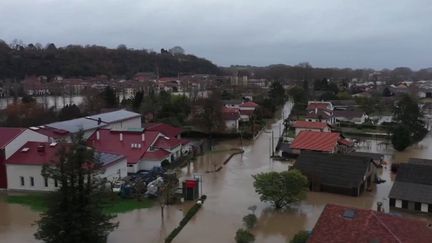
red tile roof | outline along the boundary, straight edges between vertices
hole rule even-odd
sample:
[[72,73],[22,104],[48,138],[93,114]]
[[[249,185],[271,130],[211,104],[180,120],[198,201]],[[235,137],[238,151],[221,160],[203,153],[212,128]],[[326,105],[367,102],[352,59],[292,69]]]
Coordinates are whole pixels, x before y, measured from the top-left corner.
[[[342,206],[329,204],[325,207],[312,232],[310,237],[307,242],[310,243],[323,243],[321,242],[332,243],[360,242],[371,243],[369,242],[391,243],[396,242],[413,243],[430,243],[432,240],[432,229],[427,226],[427,222],[423,221],[404,218],[398,216],[394,216],[370,210],[360,209],[354,209]],[[347,210],[353,210],[355,216],[351,219],[343,216]]]
[[161,133],[169,137],[177,137],[180,133],[181,135],[182,130],[181,128],[175,127],[168,124],[160,123],[148,123],[147,125],[146,123],[145,130],[148,131],[156,131]]
[[[97,140],[97,132],[93,133],[89,138],[87,142],[89,146],[93,147],[98,151],[107,153],[120,154],[126,156],[128,164],[134,164],[141,160],[152,144],[153,145],[156,141],[156,140],[160,133],[156,131],[144,131],[144,143],[142,140],[142,132],[113,131],[108,129],[99,129],[100,138],[101,139]],[[120,133],[124,134],[123,135],[123,141],[120,141]],[[140,148],[132,147],[132,144],[136,145],[139,144]]]
[[171,138],[159,137],[156,141],[153,146],[157,148],[167,149],[171,149],[181,145],[181,140],[175,138]]
[[315,151],[330,152],[334,151],[338,143],[340,137],[340,133],[331,132],[327,132],[305,131],[301,131],[294,140],[291,145],[291,149],[311,150]]
[[[6,164],[34,165],[43,165],[52,162],[56,161],[57,157],[57,150],[62,145],[57,145],[52,147],[49,143],[33,142],[27,142],[9,158],[6,160]],[[38,146],[44,146],[44,152],[38,152]],[[28,149],[28,151],[23,151],[24,147]]]
[[327,125],[327,124],[322,122],[318,122],[300,121],[295,121],[293,125],[293,127],[297,128],[301,128],[318,129],[323,129],[328,126]]
[[4,148],[7,145],[14,139],[23,132],[26,130],[23,128],[14,128],[4,127],[0,127],[0,148]]
[[313,108],[313,110],[317,108],[318,109],[322,109],[326,110],[328,109],[330,104],[329,104],[326,102],[312,102],[308,104],[307,109],[308,110],[312,110]]
[[236,120],[240,119],[240,114],[239,109],[235,108],[230,108],[224,107],[223,110],[223,119],[226,120]]
[[240,104],[240,107],[256,107],[259,105],[254,102],[250,101],[248,102],[247,102]]

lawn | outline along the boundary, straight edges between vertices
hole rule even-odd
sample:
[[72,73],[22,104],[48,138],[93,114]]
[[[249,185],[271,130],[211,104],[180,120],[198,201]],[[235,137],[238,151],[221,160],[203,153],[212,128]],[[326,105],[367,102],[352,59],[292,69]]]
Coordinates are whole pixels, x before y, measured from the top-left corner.
[[[149,199],[145,198],[141,200],[133,199],[123,199],[115,195],[114,197],[110,197],[104,205],[103,211],[107,213],[112,214],[123,213],[137,209],[147,208],[152,207],[154,201]],[[47,194],[41,193],[28,193],[30,194],[14,195],[7,196],[6,201],[12,204],[19,204],[30,207],[32,210],[42,212],[47,209],[46,200]]]

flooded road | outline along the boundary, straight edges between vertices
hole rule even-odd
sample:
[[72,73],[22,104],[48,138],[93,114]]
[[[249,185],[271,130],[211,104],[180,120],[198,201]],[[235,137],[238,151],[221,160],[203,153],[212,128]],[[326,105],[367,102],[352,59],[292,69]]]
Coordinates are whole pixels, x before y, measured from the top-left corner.
[[[284,243],[300,230],[311,230],[316,222],[325,205],[331,203],[362,208],[375,209],[378,201],[383,202],[388,213],[388,204],[387,197],[392,185],[392,178],[390,174],[390,165],[380,170],[379,174],[386,182],[376,186],[372,192],[366,192],[359,198],[326,193],[309,192],[306,200],[283,212],[274,211],[268,204],[260,202],[258,195],[254,192],[252,175],[262,172],[287,170],[289,163],[274,161],[269,158],[271,133],[279,134],[281,120],[279,119],[269,127],[254,141],[229,140],[216,145],[215,151],[199,157],[193,162],[180,171],[185,178],[195,175],[201,175],[203,179],[203,185],[202,192],[208,196],[201,210],[197,213],[176,238],[173,242],[180,243],[209,242],[209,243],[234,242],[235,231],[242,226],[242,217],[251,212],[247,209],[251,206],[257,206],[256,213],[258,220],[256,228],[252,231],[256,237],[256,242]],[[117,219],[120,223],[119,228],[109,235],[109,243],[128,242],[132,243],[153,242],[161,242],[179,222],[191,204],[166,206],[163,220],[160,209],[156,202],[154,207],[147,209],[142,209],[119,215]],[[27,208],[17,205],[6,204],[0,201],[0,242],[36,242],[32,235],[36,228],[32,224],[39,216]],[[394,152],[390,145],[386,146],[383,141],[375,140],[365,140],[357,150],[362,151],[369,151],[383,153],[387,161],[404,162],[411,157],[432,158],[431,136],[427,136],[420,144],[411,147],[403,152]],[[245,153],[241,155],[236,155],[219,172],[211,173],[205,173],[218,167],[231,153],[230,148],[243,148]],[[284,108],[284,114],[288,115],[292,104],[287,104]]]

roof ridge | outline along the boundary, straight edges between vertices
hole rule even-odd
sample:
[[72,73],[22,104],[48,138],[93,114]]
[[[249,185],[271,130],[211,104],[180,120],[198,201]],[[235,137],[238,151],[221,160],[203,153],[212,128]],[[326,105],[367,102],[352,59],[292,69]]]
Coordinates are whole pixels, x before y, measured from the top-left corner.
[[402,243],[402,241],[393,233],[391,229],[389,229],[385,223],[374,213],[376,212],[371,212],[371,213],[375,218],[378,222],[379,223],[394,237],[397,242]]

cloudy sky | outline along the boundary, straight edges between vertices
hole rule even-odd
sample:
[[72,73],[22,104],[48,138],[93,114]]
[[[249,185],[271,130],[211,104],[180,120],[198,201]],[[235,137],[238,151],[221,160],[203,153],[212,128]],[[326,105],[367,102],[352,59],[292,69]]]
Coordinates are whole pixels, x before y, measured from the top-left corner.
[[116,47],[122,43],[129,47],[158,50],[178,45],[182,46],[186,51],[206,58],[219,65],[243,64],[262,65],[281,63],[294,65],[300,62],[309,61],[313,66],[328,67],[356,67],[389,68],[400,66],[408,66],[415,69],[432,66],[432,0],[181,0],[0,0],[0,39],[10,42],[14,39],[20,39],[27,43],[43,43],[53,42],[58,46],[70,44],[94,44]]

